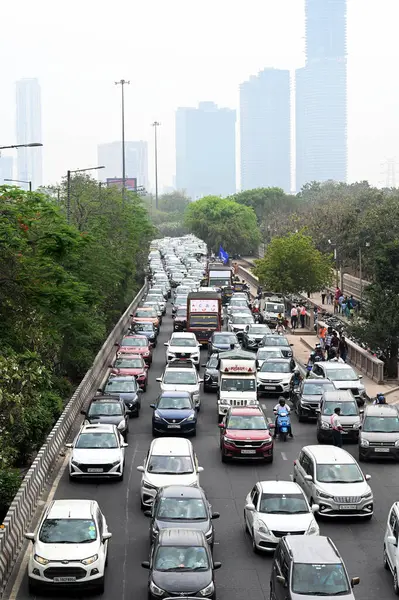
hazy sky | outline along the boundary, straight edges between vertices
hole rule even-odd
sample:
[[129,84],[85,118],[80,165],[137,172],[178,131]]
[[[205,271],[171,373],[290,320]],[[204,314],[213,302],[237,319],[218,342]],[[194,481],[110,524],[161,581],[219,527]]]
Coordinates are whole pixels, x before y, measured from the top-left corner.
[[[0,98],[0,146],[15,142],[15,80],[25,77],[38,77],[42,88],[44,161],[44,183],[54,183],[68,170],[97,165],[97,144],[120,139],[120,89],[113,82],[123,78],[131,81],[126,90],[126,139],[150,141],[150,181],[153,182],[153,120],[159,120],[159,175],[161,187],[171,185],[175,169],[174,138],[175,109],[179,106],[195,106],[200,101],[211,100],[222,106],[238,108],[238,87],[241,82],[266,67],[294,69],[304,64],[304,0],[95,0],[2,0],[0,10],[2,25],[0,40],[1,69]],[[388,158],[399,158],[399,95],[397,26],[399,19],[399,0],[348,0],[348,72],[349,180],[369,179],[375,185],[385,180],[381,164]]]

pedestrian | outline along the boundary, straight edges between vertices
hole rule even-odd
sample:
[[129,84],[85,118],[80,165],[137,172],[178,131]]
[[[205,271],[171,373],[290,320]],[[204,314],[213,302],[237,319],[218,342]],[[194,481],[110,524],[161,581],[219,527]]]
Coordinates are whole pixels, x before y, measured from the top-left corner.
[[321,291],[321,295],[322,305],[326,304],[325,303],[327,293],[327,289],[326,291],[325,289]]
[[[344,309],[343,310],[343,304],[345,299],[343,294],[341,292],[341,294],[338,300],[338,312],[343,313]],[[346,304],[345,306],[344,308],[346,308]]]
[[327,296],[327,304],[329,304],[333,305],[334,303],[334,292],[332,291],[330,291]]
[[306,309],[304,305],[303,304],[300,308],[300,313],[299,315],[301,324],[301,328],[304,328],[305,326]]
[[327,352],[327,356],[329,354],[331,346],[331,343],[333,331],[331,326],[329,326],[327,332],[325,339],[325,351]]
[[294,305],[291,310],[291,327],[294,331],[296,329],[298,320],[298,310]]
[[345,336],[341,334],[341,335],[338,346],[338,350],[340,358],[345,362],[347,357],[348,351],[348,345],[346,341]]
[[337,357],[338,351],[339,339],[336,331],[333,331],[331,339],[329,352],[328,359],[334,358]]
[[340,407],[336,407],[333,413],[330,418],[330,422],[332,429],[332,435],[333,445],[337,447],[342,448],[342,433],[343,429],[339,419],[341,411]]
[[327,328],[323,325],[321,325],[319,329],[319,336],[320,344],[322,349],[325,350],[325,340],[327,332]]

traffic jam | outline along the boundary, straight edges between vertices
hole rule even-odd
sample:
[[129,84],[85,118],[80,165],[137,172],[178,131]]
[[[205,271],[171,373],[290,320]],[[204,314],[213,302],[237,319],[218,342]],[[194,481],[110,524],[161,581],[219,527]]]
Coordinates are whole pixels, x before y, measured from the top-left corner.
[[[99,390],[82,411],[83,425],[67,446],[66,472],[52,500],[46,503],[36,527],[24,536],[30,541],[26,588],[31,595],[91,592],[150,599],[181,598],[243,598],[269,598],[273,600],[327,598],[375,598],[376,593],[389,597],[399,593],[399,505],[396,501],[396,461],[399,457],[399,412],[395,406],[370,404],[353,392],[353,377],[360,379],[350,366],[336,361],[315,362],[309,372],[296,361],[293,344],[277,327],[276,312],[287,311],[283,299],[270,293],[255,311],[248,287],[225,261],[210,258],[205,243],[191,235],[153,241],[149,254],[148,291],[133,315],[123,338],[115,342],[115,357]],[[358,587],[360,576],[378,583]],[[359,466],[369,460],[371,476]],[[343,443],[336,443],[335,429]],[[263,311],[261,322],[254,312]],[[17,598],[26,597],[22,587]]]

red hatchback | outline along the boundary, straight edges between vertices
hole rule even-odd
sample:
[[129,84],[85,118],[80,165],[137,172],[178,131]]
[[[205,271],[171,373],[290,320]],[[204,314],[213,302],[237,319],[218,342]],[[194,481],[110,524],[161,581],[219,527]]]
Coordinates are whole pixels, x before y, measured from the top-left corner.
[[145,362],[149,365],[152,363],[152,349],[149,342],[147,336],[134,334],[135,335],[131,335],[125,336],[122,340],[120,344],[117,344],[118,348],[118,355],[124,353],[138,355],[142,356]]
[[273,440],[271,435],[264,415],[261,409],[257,407],[249,408],[238,408],[233,407],[228,412],[223,420],[219,425],[220,429],[220,443],[222,463],[230,459],[262,459],[268,462],[273,462]]
[[129,354],[124,353],[117,357],[111,369],[110,375],[121,376],[134,376],[140,388],[145,392],[147,385],[147,371],[148,367],[145,363],[143,357],[139,355]]

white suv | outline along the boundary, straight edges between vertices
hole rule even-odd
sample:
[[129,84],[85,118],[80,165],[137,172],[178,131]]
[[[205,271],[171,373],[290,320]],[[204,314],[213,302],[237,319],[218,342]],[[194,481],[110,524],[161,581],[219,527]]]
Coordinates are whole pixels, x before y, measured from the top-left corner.
[[389,512],[384,539],[383,560],[384,567],[388,570],[390,570],[393,576],[393,586],[395,594],[399,596],[399,554],[398,547],[399,525],[399,503],[395,502],[392,506]]
[[195,406],[198,411],[200,410],[200,385],[204,379],[200,379],[196,368],[189,362],[182,363],[176,359],[170,365],[166,367],[162,377],[156,379],[156,381],[160,382],[162,391],[187,391],[192,393]]
[[197,369],[199,369],[200,363],[200,350],[201,346],[198,342],[194,333],[186,332],[174,332],[169,341],[163,344],[167,347],[166,354],[166,361],[168,365],[177,358],[182,361],[190,362],[195,365]]
[[108,541],[112,535],[108,530],[106,521],[97,502],[93,500],[80,500],[69,499],[52,501],[45,510],[35,533],[26,533],[25,537],[32,541],[32,548],[29,559],[28,568],[29,590],[34,593],[41,589],[57,590],[56,596],[61,588],[76,589],[92,589],[102,594],[104,590],[104,579],[108,548]]

